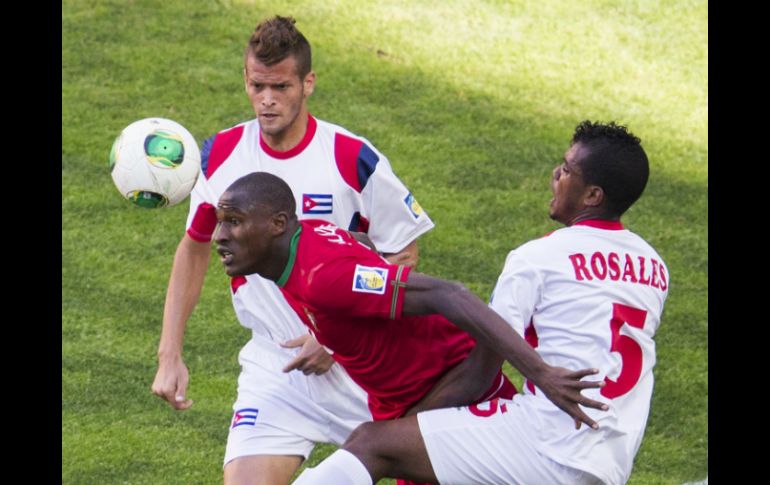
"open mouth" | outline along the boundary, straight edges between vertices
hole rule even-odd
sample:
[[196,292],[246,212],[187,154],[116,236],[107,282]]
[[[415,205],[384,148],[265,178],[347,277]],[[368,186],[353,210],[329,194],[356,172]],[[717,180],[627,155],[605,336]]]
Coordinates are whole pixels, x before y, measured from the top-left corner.
[[233,253],[226,249],[222,248],[218,248],[217,251],[220,256],[222,263],[226,265],[231,263],[233,258]]

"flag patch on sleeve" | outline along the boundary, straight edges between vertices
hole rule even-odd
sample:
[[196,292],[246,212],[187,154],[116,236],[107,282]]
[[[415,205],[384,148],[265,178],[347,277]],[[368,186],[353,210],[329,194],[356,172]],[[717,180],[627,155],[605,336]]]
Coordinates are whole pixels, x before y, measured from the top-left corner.
[[253,426],[255,425],[259,410],[255,408],[244,408],[236,411],[234,414],[231,426],[231,430],[232,429],[238,426],[250,425]]
[[356,265],[352,290],[356,292],[379,294],[381,295],[385,293],[387,277],[388,277],[388,268],[372,267]]
[[331,214],[333,207],[333,198],[332,194],[303,194],[302,199],[302,214]]
[[404,200],[404,201],[409,210],[415,219],[419,218],[419,217],[423,212],[422,208],[410,192]]

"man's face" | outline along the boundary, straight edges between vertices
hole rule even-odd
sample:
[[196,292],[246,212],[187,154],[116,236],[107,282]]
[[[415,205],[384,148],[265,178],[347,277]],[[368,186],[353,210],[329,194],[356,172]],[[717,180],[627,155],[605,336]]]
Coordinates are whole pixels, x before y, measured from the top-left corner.
[[261,131],[268,136],[280,136],[301,121],[300,115],[306,113],[305,107],[306,99],[313,91],[315,76],[313,72],[308,73],[303,80],[299,77],[295,58],[291,56],[278,63],[267,67],[252,56],[248,54],[244,71],[246,91],[255,113],[258,118]]
[[217,246],[217,251],[220,255],[225,271],[230,276],[239,276],[256,273],[261,273],[267,266],[271,257],[271,251],[273,238],[271,233],[270,216],[265,208],[258,206],[249,210],[237,195],[227,191],[221,196],[216,211],[218,223],[215,239]]
[[562,163],[554,168],[552,176],[551,186],[553,197],[550,203],[549,217],[568,226],[573,220],[585,207],[584,200],[588,187],[583,178],[580,162],[587,153],[587,149],[580,143],[576,143],[566,152]]

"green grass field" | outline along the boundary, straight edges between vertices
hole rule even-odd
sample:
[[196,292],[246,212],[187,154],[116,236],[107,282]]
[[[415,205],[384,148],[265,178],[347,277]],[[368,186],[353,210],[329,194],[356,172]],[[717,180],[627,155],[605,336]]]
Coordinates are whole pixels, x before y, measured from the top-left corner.
[[[107,166],[110,145],[123,126],[148,116],[168,117],[185,125],[198,139],[253,116],[242,86],[242,49],[257,20],[274,14],[293,15],[312,45],[318,86],[310,102],[311,112],[368,138],[389,157],[395,169],[436,223],[436,229],[421,239],[421,271],[460,281],[486,300],[509,250],[558,226],[547,218],[549,173],[565,151],[575,125],[583,119],[623,122],[642,139],[651,160],[651,176],[646,193],[624,218],[624,224],[654,245],[668,264],[673,282],[658,336],[657,380],[648,427],[629,484],[679,484],[708,476],[708,130],[708,10],[706,1],[461,1],[192,1],[64,0],[62,12],[62,482],[69,484],[184,484],[221,482],[221,464],[238,374],[237,353],[250,334],[237,324],[229,299],[228,281],[214,257],[200,302],[187,328],[185,358],[191,373],[189,396],[196,402],[190,410],[177,413],[150,393],[166,285],[175,248],[184,231],[187,204],[155,211],[131,207],[114,189]],[[318,446],[309,460],[314,465],[335,447]]]

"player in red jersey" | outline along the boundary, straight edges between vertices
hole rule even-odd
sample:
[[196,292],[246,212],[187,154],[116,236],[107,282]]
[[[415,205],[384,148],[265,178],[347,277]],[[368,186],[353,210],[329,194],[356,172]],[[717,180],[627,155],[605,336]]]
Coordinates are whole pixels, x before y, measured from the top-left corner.
[[[444,374],[468,356],[473,343],[456,325],[498,352],[538,386],[558,406],[575,419],[595,427],[595,422],[582,411],[578,404],[602,409],[602,403],[582,397],[581,389],[600,387],[603,383],[580,381],[596,369],[576,371],[546,365],[534,350],[507,324],[480,300],[461,285],[415,272],[406,266],[390,264],[347,232],[323,221],[298,221],[295,214],[294,197],[289,187],[279,177],[266,173],[254,173],[236,180],[222,196],[217,207],[218,226],[216,243],[228,276],[256,273],[276,283],[316,338],[332,352],[332,356],[369,395],[370,408],[375,418],[384,419],[402,415],[430,390]],[[430,405],[467,404],[477,399],[494,385],[494,376],[498,375],[502,359],[494,355],[485,362],[493,372],[452,396],[453,401],[435,402]]]

